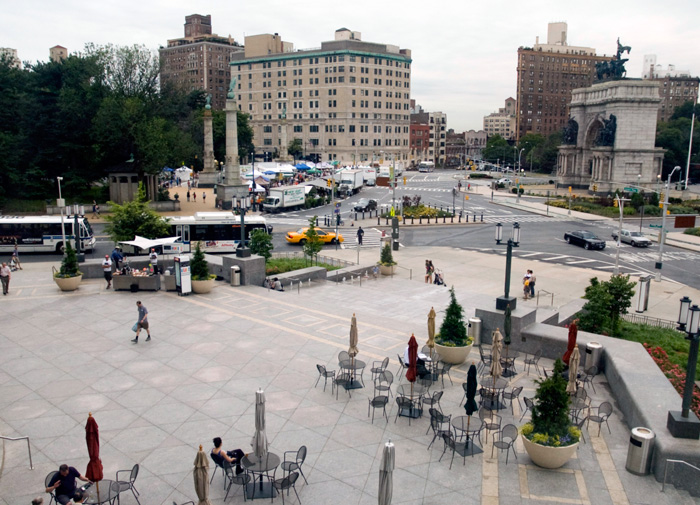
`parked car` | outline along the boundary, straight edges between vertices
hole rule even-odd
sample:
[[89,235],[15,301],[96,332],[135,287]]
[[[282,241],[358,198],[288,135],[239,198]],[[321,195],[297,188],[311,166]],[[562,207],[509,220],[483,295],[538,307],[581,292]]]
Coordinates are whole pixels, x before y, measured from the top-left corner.
[[[296,231],[291,231],[286,234],[285,239],[290,243],[303,245],[307,240],[307,236],[306,234],[309,228],[302,228]],[[341,244],[344,240],[343,236],[339,233],[336,240],[336,234],[333,232],[329,232],[319,228],[314,228],[321,241],[325,244],[335,244],[337,239]]]
[[[645,237],[643,233],[622,229],[620,236],[620,241],[624,243],[630,244],[635,247],[647,247],[651,245],[652,241],[646,237]],[[618,237],[618,232],[613,232],[612,236],[616,241]]]
[[373,199],[361,198],[354,207],[354,210],[358,212],[362,212],[375,210],[377,207],[377,201]]
[[571,232],[565,232],[564,237],[565,241],[570,244],[578,245],[587,249],[605,249],[606,243],[605,241],[599,238],[592,232],[585,230],[578,230]]
[[497,184],[510,185],[514,184],[513,183],[513,181],[509,178],[502,178],[497,181]]

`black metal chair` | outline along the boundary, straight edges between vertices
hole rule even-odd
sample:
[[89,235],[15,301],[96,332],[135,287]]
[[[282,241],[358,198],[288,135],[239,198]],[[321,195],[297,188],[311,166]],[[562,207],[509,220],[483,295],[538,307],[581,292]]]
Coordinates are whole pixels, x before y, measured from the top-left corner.
[[[324,378],[324,393],[326,388],[328,378],[334,379],[336,372],[333,370],[327,370],[325,366],[320,364],[316,365],[319,375],[315,384],[316,388],[320,379],[320,378]],[[333,385],[333,379],[332,381],[332,387]]]
[[383,414],[388,421],[388,416],[386,410],[386,406],[389,400],[388,396],[380,395],[368,400],[368,418],[370,415],[370,407],[372,410],[372,415],[371,417],[373,425],[374,416],[374,412],[377,408],[381,408],[383,410]]
[[598,367],[594,365],[585,370],[584,375],[581,380],[583,384],[584,388],[585,388],[587,384],[590,384],[594,391],[596,392],[594,384],[594,379],[598,372]]
[[348,352],[346,351],[340,351],[338,355],[338,362],[341,363],[341,362],[350,360],[351,358]]
[[[284,460],[281,465],[281,467],[285,472],[290,473],[298,471],[304,479],[306,484],[308,483],[301,467],[302,467],[307,455],[307,448],[304,444],[296,451],[286,451],[284,454]],[[288,454],[292,455],[293,453],[294,457],[293,458],[287,459]]]
[[607,402],[603,402],[598,406],[596,415],[589,415],[587,425],[592,421],[599,424],[598,437],[600,434],[601,427],[604,422],[608,428],[610,434],[611,432],[608,422],[609,418],[613,412],[613,407],[611,403]]
[[488,354],[484,352],[482,345],[480,345],[476,347],[478,347],[480,355],[480,366],[482,370],[482,371],[491,367],[492,358],[491,354]]
[[[119,503],[120,503],[119,495],[123,492],[127,490],[131,490],[138,504],[141,505],[138,497],[140,493],[139,493],[134,484],[139,472],[139,464],[135,464],[131,470],[120,470],[116,472],[116,476],[115,480],[119,487],[119,493],[117,496]],[[129,473],[129,477],[128,480],[119,480],[119,473]]]
[[441,409],[440,401],[444,393],[443,391],[437,391],[432,394],[432,396],[423,396],[422,399],[423,406],[428,405],[431,407],[437,406],[440,412],[442,412],[442,407]]
[[464,393],[463,397],[462,397],[458,406],[462,406],[462,404],[466,402],[467,387],[467,383],[465,382],[464,381],[461,385],[463,389]]
[[387,369],[389,362],[389,358],[387,357],[380,362],[378,361],[373,361],[373,367],[370,369],[372,376],[374,380],[376,377]]
[[489,389],[483,388],[479,388],[478,393],[480,398],[478,403],[482,406],[487,405],[492,405],[498,402],[499,395],[497,392]]
[[466,462],[466,456],[467,442],[457,442],[451,432],[447,433],[443,433],[442,438],[444,442],[444,446],[443,453],[439,460],[440,462],[446,451],[449,447],[452,452],[452,457],[450,465],[450,471],[452,466],[454,458],[455,453],[458,452],[463,456],[463,466]]
[[453,386],[453,382],[450,375],[450,369],[452,368],[452,364],[447,363],[443,363],[443,365],[437,369],[437,373],[441,378],[443,387],[444,389],[444,376],[447,375],[450,380],[450,382]]
[[484,422],[484,428],[488,431],[500,431],[501,427],[502,417],[497,414],[494,411],[481,407],[478,413],[479,418]]
[[301,503],[297,492],[295,486],[295,484],[300,474],[296,472],[293,472],[281,479],[274,479],[274,475],[271,483],[278,492],[282,497],[282,501],[284,505],[284,491],[286,490],[289,495],[289,489],[293,489],[298,500],[300,504]]
[[431,428],[434,434],[433,438],[427,448],[429,450],[436,439],[440,437],[445,433],[450,434],[452,433],[451,423],[451,415],[445,415],[433,407],[429,409],[430,417],[430,424],[426,433],[426,435]]
[[[210,479],[210,483],[212,482],[215,475],[218,469],[220,469],[224,472],[224,467],[223,465],[225,460],[217,454],[210,452],[210,456],[215,466]],[[226,487],[226,477],[224,473],[224,488]]]
[[383,370],[374,381],[375,397],[379,392],[380,396],[382,392],[387,392],[389,396],[393,396],[393,392],[391,390],[391,386],[394,380],[394,376],[392,372],[387,370]]
[[397,354],[398,359],[400,364],[400,367],[398,371],[397,370],[397,375],[399,379],[400,380],[408,366],[404,361],[402,356],[399,354]]
[[[412,417],[410,414],[414,409],[418,409],[418,407],[414,401],[407,397],[397,396],[395,400],[397,404],[397,414],[395,418],[395,423],[399,416],[408,417],[410,427]],[[401,414],[405,410],[409,410],[409,415]]]
[[351,382],[352,378],[350,373],[341,373],[336,376],[333,380],[333,385],[336,389],[336,399],[338,399],[338,390],[341,388],[345,390],[351,398],[351,390],[343,387]]
[[510,392],[505,391],[502,396],[504,400],[510,400],[511,411],[514,416],[513,401],[516,400],[518,401],[520,408],[523,406],[520,403],[519,396],[522,392],[523,386],[513,388]]
[[[56,471],[52,471],[46,476],[45,481],[45,488],[49,487],[51,481],[58,472]],[[51,497],[49,505],[51,505],[56,499],[55,491],[53,491],[49,493],[50,497]]]
[[542,353],[542,349],[539,349],[531,358],[527,358],[527,354],[523,364],[527,365],[527,374],[529,375],[530,368],[533,364],[534,365],[538,374],[539,374],[539,360],[541,359]]
[[517,461],[517,454],[514,447],[514,444],[517,439],[519,433],[517,427],[512,424],[507,424],[498,432],[493,434],[493,441],[491,458],[493,455],[493,449],[498,447],[499,450],[506,450],[507,454],[506,459],[506,465],[508,462],[509,450],[512,449]]
[[225,484],[226,492],[224,500],[225,501],[233,484],[241,486],[243,490],[244,501],[247,501],[247,486],[251,481],[251,476],[247,473],[236,474],[235,467],[228,462],[224,460],[223,469],[225,477]]
[[534,405],[534,400],[526,397],[524,397],[523,400],[525,404],[525,409],[522,414],[520,420],[521,422],[527,412],[532,410],[532,408]]
[[581,433],[581,437],[583,440],[585,444],[586,442],[585,437],[583,433],[583,426],[587,421],[588,417],[586,416],[576,422],[572,424],[579,429]]

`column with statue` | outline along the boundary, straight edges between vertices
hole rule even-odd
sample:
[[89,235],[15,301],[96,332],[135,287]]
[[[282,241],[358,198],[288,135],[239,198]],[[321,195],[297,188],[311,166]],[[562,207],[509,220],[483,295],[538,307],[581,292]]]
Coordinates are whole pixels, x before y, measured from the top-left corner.
[[239,160],[238,147],[237,116],[238,108],[235,95],[236,77],[232,77],[225,106],[226,121],[225,148],[226,146],[225,165],[222,174],[222,180],[217,186],[216,194],[217,200],[223,210],[230,210],[232,207],[232,198],[240,198],[248,194],[248,185],[242,182]]
[[287,112],[287,106],[286,101],[283,105],[283,111],[281,116],[280,133],[280,153],[278,161],[284,163],[291,163],[294,161],[293,157],[290,157],[288,151],[288,130],[287,132],[288,125],[286,120]]
[[218,181],[219,175],[215,169],[215,161],[213,142],[213,122],[211,108],[211,96],[209,93],[206,98],[206,104],[203,118],[204,136],[203,170],[199,175],[199,187],[214,187]]

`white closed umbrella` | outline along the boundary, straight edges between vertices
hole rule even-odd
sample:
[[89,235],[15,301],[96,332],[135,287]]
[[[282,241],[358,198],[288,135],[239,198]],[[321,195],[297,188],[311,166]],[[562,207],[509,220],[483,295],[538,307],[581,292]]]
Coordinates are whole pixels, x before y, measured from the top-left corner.
[[265,396],[263,391],[260,388],[256,393],[255,422],[255,434],[253,440],[253,451],[255,456],[260,460],[266,456],[268,451],[268,446],[265,429]]
[[575,394],[577,390],[577,380],[578,370],[580,362],[580,354],[579,347],[575,346],[572,352],[570,357],[569,368],[569,379],[566,391],[570,394]]
[[392,501],[393,489],[393,470],[395,466],[395,448],[390,439],[389,442],[385,444],[383,451],[379,471],[378,501],[378,505],[390,505]]
[[501,377],[502,371],[502,367],[500,363],[500,359],[502,346],[502,335],[497,327],[493,334],[492,349],[492,359],[490,369],[491,376],[492,376],[494,381]]

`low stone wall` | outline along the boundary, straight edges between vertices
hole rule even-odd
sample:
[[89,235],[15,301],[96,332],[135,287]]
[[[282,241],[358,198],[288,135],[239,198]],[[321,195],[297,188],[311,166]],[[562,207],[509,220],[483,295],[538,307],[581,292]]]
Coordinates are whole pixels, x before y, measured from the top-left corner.
[[327,277],[327,281],[339,282],[343,282],[343,279],[348,280],[352,276],[372,276],[373,272],[374,264],[365,266],[355,265],[328,272]]
[[292,281],[296,283],[301,282],[324,280],[325,281],[327,277],[327,270],[322,267],[309,267],[280,274],[268,276],[272,278],[277,277],[281,282],[284,287],[290,286]]

